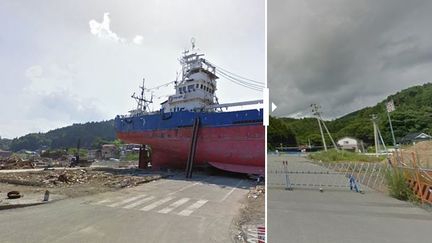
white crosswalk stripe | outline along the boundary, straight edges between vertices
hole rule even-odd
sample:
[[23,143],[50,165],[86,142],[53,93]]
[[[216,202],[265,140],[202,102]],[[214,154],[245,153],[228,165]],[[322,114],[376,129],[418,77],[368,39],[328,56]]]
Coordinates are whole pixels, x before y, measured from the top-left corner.
[[195,203],[191,205],[187,208],[179,213],[178,214],[178,215],[185,216],[189,216],[191,214],[197,209],[201,207],[206,203],[209,201],[207,200],[200,200]]
[[144,203],[154,199],[155,198],[154,196],[150,196],[150,197],[145,198],[137,201],[133,203],[127,205],[122,208],[128,209],[133,208]]
[[[93,205],[101,205],[110,207],[115,208],[128,209],[132,209],[144,211],[152,211],[163,214],[168,214],[170,213],[182,216],[188,216],[195,212],[198,209],[208,202],[208,200],[201,199],[181,198],[177,198],[169,194],[165,198],[160,198],[153,196],[144,194],[140,195],[127,198],[124,194],[123,196],[106,199],[91,203]],[[180,208],[178,211],[175,210],[183,206],[185,209],[181,210]],[[139,208],[142,204],[143,208]]]
[[121,205],[126,204],[138,199],[147,196],[144,194],[142,195],[137,196],[130,198],[126,199],[122,201],[108,205],[110,207],[116,207]]
[[140,209],[140,210],[145,211],[149,211],[169,201],[175,198],[171,196],[164,198],[146,206]]
[[158,211],[159,213],[163,213],[165,214],[170,212],[176,208],[184,204],[190,200],[189,198],[183,198],[173,203],[167,207]]
[[106,199],[99,201],[93,204],[96,205],[101,204],[109,202],[111,202],[111,200],[109,199]]

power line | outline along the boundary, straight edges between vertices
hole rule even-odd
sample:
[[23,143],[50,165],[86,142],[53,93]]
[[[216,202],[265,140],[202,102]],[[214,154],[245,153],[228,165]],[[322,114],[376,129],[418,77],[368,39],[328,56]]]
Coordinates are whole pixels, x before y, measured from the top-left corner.
[[159,88],[170,85],[170,84],[175,82],[176,81],[172,81],[161,85],[150,88],[145,88],[146,91],[150,91],[155,89],[159,89]]
[[203,61],[206,62],[214,66],[218,69],[223,71],[224,72],[236,77],[239,79],[242,79],[259,85],[264,86],[264,84],[265,83],[261,82],[247,78],[244,77],[234,73],[230,71],[206,60]]
[[232,80],[233,80],[237,81],[245,85],[253,87],[260,88],[260,89],[264,88],[264,85],[260,85],[248,82],[237,78],[233,76],[222,71],[217,72],[219,73],[225,77],[227,77],[231,79]]
[[241,82],[237,80],[232,78],[229,76],[221,75],[224,77],[229,81],[230,81],[236,84],[252,90],[258,91],[262,92],[263,88],[263,87],[256,86],[252,86]]

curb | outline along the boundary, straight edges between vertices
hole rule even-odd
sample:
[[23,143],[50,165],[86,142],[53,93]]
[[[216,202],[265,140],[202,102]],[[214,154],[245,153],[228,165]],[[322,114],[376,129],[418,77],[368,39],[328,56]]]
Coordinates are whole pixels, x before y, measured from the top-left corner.
[[50,203],[48,202],[37,202],[35,203],[19,204],[0,205],[0,210],[4,210],[17,208],[21,208],[26,207],[39,205],[44,204]]

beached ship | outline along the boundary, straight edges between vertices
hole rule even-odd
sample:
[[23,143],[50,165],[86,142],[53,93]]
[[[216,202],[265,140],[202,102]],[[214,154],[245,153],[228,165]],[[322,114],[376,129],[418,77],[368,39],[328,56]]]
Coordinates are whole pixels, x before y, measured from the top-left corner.
[[216,95],[218,77],[215,66],[202,56],[192,42],[192,49],[184,51],[180,61],[182,68],[180,80],[174,81],[175,94],[168,96],[167,100],[161,103],[161,108],[157,111],[149,111],[148,103],[152,100],[146,100],[144,94],[145,88],[143,83],[140,96],[132,95],[138,102],[137,109],[130,111],[128,115],[115,117],[115,126],[118,138],[126,142],[149,145],[152,151],[151,162],[153,168],[187,168],[189,162],[195,166],[209,165],[223,170],[242,173],[264,175],[265,162],[265,130],[263,124],[263,109],[257,109],[230,111],[223,111],[223,108],[257,104],[262,104],[262,100],[249,101],[226,104],[219,104]]

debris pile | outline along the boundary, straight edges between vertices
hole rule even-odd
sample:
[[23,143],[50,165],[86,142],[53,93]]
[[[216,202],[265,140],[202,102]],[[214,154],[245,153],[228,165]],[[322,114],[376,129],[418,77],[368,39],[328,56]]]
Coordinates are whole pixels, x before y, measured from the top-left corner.
[[117,174],[114,172],[109,172],[90,169],[75,169],[73,170],[49,170],[34,172],[28,172],[10,173],[0,174],[0,182],[18,185],[46,187],[52,188],[53,187],[72,187],[76,185],[91,184],[113,188],[132,187],[161,177],[158,175],[148,175],[144,176],[125,174]]
[[250,188],[250,190],[248,194],[248,198],[252,198],[255,199],[259,197],[264,195],[265,193],[265,187],[261,185],[258,185],[258,186]]
[[41,168],[46,167],[67,167],[70,165],[70,161],[67,157],[59,159],[60,160],[55,160],[48,158],[34,157],[26,158],[22,158],[18,156],[14,155],[11,156],[7,158],[0,158],[0,170],[23,169]]
[[[251,187],[244,201],[241,209],[239,215],[237,215],[233,222],[233,230],[232,228],[233,238],[234,242],[255,242],[258,235],[257,231],[258,227],[265,224],[265,186],[262,182],[262,184]],[[251,230],[253,231],[251,235]]]
[[4,159],[0,159],[0,169],[26,169],[35,168],[35,163],[29,160],[24,160],[16,156],[11,156],[9,157]]

